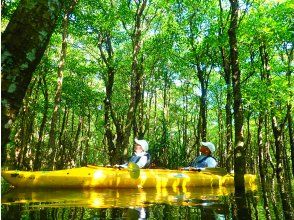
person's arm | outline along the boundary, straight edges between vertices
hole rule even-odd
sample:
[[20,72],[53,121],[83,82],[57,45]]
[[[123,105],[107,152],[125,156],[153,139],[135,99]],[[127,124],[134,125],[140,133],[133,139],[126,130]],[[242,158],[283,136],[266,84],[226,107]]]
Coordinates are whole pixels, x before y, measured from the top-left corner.
[[126,168],[128,167],[128,163],[124,163],[126,164],[120,164],[122,165],[116,164],[112,167]]
[[147,156],[142,156],[138,162],[136,164],[140,167],[138,168],[142,168],[146,165],[147,161]]
[[217,165],[217,163],[215,159],[211,157],[210,157],[208,158],[207,158],[205,162],[207,163],[207,167],[210,168],[215,168]]

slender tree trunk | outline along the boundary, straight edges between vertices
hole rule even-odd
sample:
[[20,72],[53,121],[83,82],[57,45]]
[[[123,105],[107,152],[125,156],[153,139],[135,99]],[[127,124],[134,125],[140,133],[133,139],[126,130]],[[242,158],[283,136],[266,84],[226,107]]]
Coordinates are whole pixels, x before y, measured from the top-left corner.
[[45,128],[46,123],[47,121],[47,117],[49,105],[48,96],[48,89],[45,76],[43,74],[42,78],[43,84],[43,88],[42,90],[44,98],[44,105],[43,116],[41,124],[39,129],[38,140],[36,147],[35,162],[34,160],[33,170],[39,170],[41,167],[41,147],[43,143],[43,135]]
[[79,121],[75,137],[72,151],[74,149],[76,150],[76,154],[80,153],[79,152],[80,147],[79,146],[79,138],[82,130],[83,122],[83,117],[81,116],[79,116]]
[[[118,130],[121,130],[121,126],[120,123],[112,111],[112,99],[114,80],[116,70],[114,69],[113,64],[113,54],[114,54],[111,41],[111,37],[110,33],[105,33],[105,34],[104,38],[100,33],[98,46],[100,53],[101,57],[107,68],[107,76],[105,79],[106,95],[104,101],[104,127],[105,131],[104,138],[107,147],[110,160],[111,165],[112,164],[116,163],[117,157],[117,149],[114,142],[115,136],[112,131],[112,127],[111,118],[113,119],[113,122]],[[103,44],[105,44],[105,46],[107,54],[106,55],[103,48]]]
[[[288,128],[290,147],[291,152],[292,172],[293,177],[294,175],[294,138],[292,114],[292,105],[291,101],[289,101],[287,105],[287,114]],[[293,52],[293,47],[289,50],[287,50],[287,46],[285,46],[287,53],[288,60],[287,61],[287,72],[286,76],[287,76],[289,90],[290,92],[290,98],[289,100],[293,100],[293,95],[291,90],[290,89],[290,88],[294,87],[292,86],[291,77],[292,70]]]
[[147,98],[148,102],[148,106],[147,113],[146,130],[147,136],[151,135],[150,134],[150,122],[151,122],[150,120],[152,112],[152,104],[154,95],[152,91],[150,92],[150,96],[148,100]]
[[188,133],[188,96],[187,98],[188,90],[188,86],[189,86],[188,84],[184,86],[183,102],[184,108],[183,118],[182,127],[183,134],[182,143],[182,147],[183,149],[187,149],[188,144],[189,146]]
[[291,104],[288,104],[287,108],[288,112],[287,111],[288,127],[289,137],[291,153],[292,172],[293,177],[294,175],[294,137],[293,126],[291,112],[291,106],[292,108]]
[[[226,103],[225,107],[226,113],[226,122],[225,120],[226,126],[226,139],[225,137],[226,143],[226,151],[224,156],[226,159],[226,168],[228,172],[231,170],[232,166],[232,159],[233,155],[232,148],[232,115],[231,111],[232,107],[232,85],[229,56],[227,51],[223,43],[219,43],[223,46],[220,47],[221,54],[224,73],[224,77],[226,85]],[[220,41],[222,42],[225,37],[225,28],[223,20],[223,11],[222,4],[221,0],[219,0],[220,14],[220,18],[219,31]]]
[[91,115],[90,106],[88,109],[88,113],[87,118],[88,120],[87,135],[85,146],[85,156],[82,162],[83,162],[82,165],[83,166],[87,165],[89,162],[90,145],[89,142],[91,138]]
[[57,149],[55,138],[56,126],[58,122],[59,109],[60,107],[62,90],[63,76],[64,67],[67,53],[67,45],[68,29],[69,19],[70,13],[65,13],[63,17],[62,24],[62,31],[63,29],[62,36],[62,43],[61,54],[59,62],[57,75],[58,75],[56,90],[54,101],[53,114],[52,112],[51,122],[51,126],[49,136],[49,141],[48,145],[52,150],[52,160],[53,158],[52,165],[54,170],[55,168]]
[[269,220],[271,219],[270,209],[269,204],[266,186],[266,177],[264,167],[264,150],[262,134],[263,120],[263,114],[265,113],[260,113],[258,120],[257,142],[258,150],[258,165],[262,191],[263,205],[265,212],[266,219]]
[[61,126],[58,139],[58,146],[64,145],[63,140],[62,141],[63,137],[65,128],[69,113],[69,109],[67,105],[65,105],[63,117]]
[[158,163],[156,163],[159,167],[168,166],[167,161],[168,161],[169,147],[168,149],[169,143],[169,132],[168,128],[169,116],[169,94],[170,84],[168,74],[165,70],[164,73],[164,79],[163,98],[163,104],[162,121],[161,126],[162,124],[162,131],[160,132],[162,135],[159,139],[160,141],[159,146],[160,144],[159,154],[162,155],[158,160]]
[[[285,181],[285,169],[283,166],[283,159],[286,155],[283,154],[283,137],[285,125],[287,121],[287,117],[288,115],[286,114],[285,118],[280,124],[278,121],[276,111],[274,104],[275,103],[270,103],[272,104],[271,115],[271,121],[275,144],[275,153],[276,165],[274,170],[275,170],[277,182],[278,189],[281,197],[282,203],[283,212],[285,219],[293,219],[293,209],[290,198],[289,197],[286,192],[287,192],[286,187],[292,188],[288,186],[287,185],[291,184]],[[262,56],[261,56],[263,64],[266,74],[268,85],[271,83],[269,71],[269,57],[264,43],[262,43],[261,48]]]
[[228,33],[229,37],[230,49],[230,62],[232,74],[233,89],[234,99],[234,110],[235,132],[235,139],[234,162],[234,167],[235,173],[234,177],[236,194],[241,193],[241,194],[245,193],[245,184],[244,180],[245,168],[245,152],[244,148],[243,125],[243,120],[242,101],[241,88],[241,84],[240,80],[241,74],[239,67],[239,62],[237,40],[237,33],[238,15],[239,5],[238,0],[230,0],[231,8],[230,27]]
[[66,150],[67,146],[65,142],[64,140],[63,142],[63,136],[67,119],[68,118],[69,110],[67,106],[65,106],[62,123],[59,134],[58,142],[58,146],[61,148],[59,152],[57,152],[58,157],[57,155],[56,169],[63,169],[64,167],[66,155]]
[[157,127],[158,121],[157,106],[157,91],[155,88],[154,94],[155,98],[154,96],[154,126],[155,124],[154,128],[155,128],[153,132],[156,134],[156,133],[158,126]]
[[124,135],[122,145],[117,147],[122,150],[128,147],[129,143],[129,140],[133,123],[133,119],[136,115],[137,107],[141,100],[141,96],[143,79],[143,73],[140,69],[140,65],[139,58],[139,54],[141,50],[142,42],[142,27],[143,13],[146,7],[147,1],[148,0],[144,0],[138,4],[135,19],[135,26],[132,39],[133,52],[132,63],[131,89],[131,95],[130,104],[127,115],[126,122],[124,128]]
[[[71,133],[74,135],[74,140],[70,143],[72,143],[68,150],[70,153],[68,156],[67,160],[70,162],[71,166],[75,166],[80,165],[80,161],[79,161],[82,150],[82,143],[80,143],[80,136],[82,132],[83,124],[83,117],[81,116],[79,116],[77,130],[74,132]],[[74,123],[74,121],[71,122]]]
[[218,153],[219,152],[218,156],[219,160],[219,164],[217,164],[221,167],[225,167],[225,159],[223,155],[225,154],[223,139],[224,140],[223,130],[223,126],[222,117],[223,117],[221,111],[221,109],[219,109],[218,112],[218,125],[219,123],[218,134],[219,134],[218,137],[219,141],[218,142],[219,149]]
[[[287,147],[282,147],[282,161],[285,177],[285,181],[286,179],[285,183],[289,185],[290,192],[291,191],[292,191],[291,183],[292,175],[290,166],[291,166],[290,164],[291,162],[287,156]],[[283,132],[283,141],[285,144],[285,138],[286,132]]]
[[[143,81],[143,87],[142,89],[140,101],[138,105],[138,110],[133,124],[134,130],[134,137],[138,137],[139,139],[143,139],[145,134],[147,130],[146,129],[146,121],[147,121],[144,116],[145,116],[144,106],[145,104],[144,92],[145,86]],[[143,73],[144,71],[143,69],[139,70]],[[141,63],[143,63],[144,62],[142,58]]]
[[226,167],[227,171],[229,171],[233,168],[232,163],[233,154],[232,150],[233,148],[232,145],[232,138],[233,134],[232,129],[232,111],[231,113],[232,107],[232,96],[231,85],[232,87],[231,80],[231,76],[230,72],[225,72],[226,84],[227,90],[225,110],[226,110],[226,153],[227,158],[226,161]]
[[[265,146],[264,150],[265,160],[267,163],[264,163],[265,169],[265,173],[268,173],[268,165],[270,165],[274,173],[275,168],[274,163],[271,156],[270,148],[271,144],[270,133],[270,122],[268,113],[267,111],[264,115],[264,119],[265,123],[264,122],[265,134]],[[271,149],[273,149],[272,147]]]
[[[141,100],[142,93],[143,73],[139,59],[139,55],[141,48],[142,41],[141,37],[142,33],[142,25],[143,13],[147,4],[147,0],[143,0],[142,2],[136,2],[137,8],[135,19],[135,25],[133,33],[131,34],[133,50],[132,64],[131,87],[130,103],[126,118],[125,120],[119,120],[112,107],[111,98],[113,91],[114,76],[115,72],[112,59],[113,53],[110,39],[110,35],[107,36],[107,40],[101,38],[99,48],[101,56],[108,69],[107,79],[105,79],[106,85],[106,97],[104,101],[105,110],[104,119],[105,135],[104,139],[108,147],[108,152],[111,165],[112,164],[117,163],[121,163],[123,160],[124,154],[126,154],[132,129],[134,125],[134,122],[136,115],[137,108]],[[105,55],[102,48],[102,43],[106,43],[108,56]],[[116,135],[113,134],[112,127],[112,123],[115,125]]]
[[[269,130],[269,117],[268,113],[270,113],[266,110],[262,110],[261,113],[264,114],[259,117],[263,117],[263,118],[265,122],[264,124],[266,137],[265,138],[266,140],[264,148],[264,156],[265,154],[264,163],[264,171],[266,174],[268,170],[267,161],[272,167],[274,171],[275,169],[275,168],[272,161],[270,153],[270,149]],[[270,83],[270,78],[268,58],[268,54],[266,50],[266,46],[265,46],[264,42],[261,42],[259,48],[260,57],[262,65],[261,68],[261,81],[269,87]],[[266,103],[261,103],[261,104],[262,109],[265,105],[266,107]]]
[[197,71],[197,76],[200,83],[201,95],[199,100],[200,102],[200,108],[198,122],[198,138],[196,139],[200,139],[202,141],[206,141],[207,131],[207,89],[208,83],[209,73],[206,72],[206,64],[201,63],[201,56],[197,50],[197,43],[195,43],[195,38],[194,29],[195,29],[192,23],[192,19],[194,19],[194,15],[190,19],[190,37],[189,41],[192,48],[192,52],[195,60],[195,64]]
[[262,129],[263,119],[262,114],[260,114],[258,120],[257,140],[258,152],[258,158],[259,172],[260,178],[261,180],[265,180],[265,175],[264,168],[263,163],[264,165],[264,149],[262,139]]
[[207,131],[207,85],[208,80],[206,79],[207,75],[205,72],[205,70],[202,70],[200,66],[200,63],[197,63],[197,75],[200,82],[201,91],[200,102],[200,113],[199,111],[200,117],[199,116],[200,124],[200,137],[201,141],[206,141]]
[[282,181],[284,176],[282,172],[283,172],[282,161],[282,145],[283,147],[282,140],[282,130],[278,124],[277,119],[274,115],[272,118],[272,126],[275,142],[276,153],[275,157],[276,161],[276,167],[275,172],[276,170],[276,177],[279,185],[283,183]]
[[[19,116],[21,121],[20,126],[20,130],[15,137],[17,137],[15,141],[20,148],[20,153],[18,157],[18,161],[17,168],[20,169],[26,168],[24,169],[29,170],[31,169],[27,160],[29,149],[29,143],[30,143],[33,130],[34,118],[34,111],[29,104],[31,101],[31,103],[35,103],[37,98],[36,95],[33,98],[32,96],[34,89],[38,90],[39,85],[35,86],[38,78],[34,78],[29,86],[27,90],[26,96],[23,101],[23,105],[19,113]],[[36,94],[38,93],[37,91]]]
[[27,89],[32,77],[32,75],[40,61],[49,42],[51,35],[53,32],[60,13],[63,6],[64,1],[58,0],[53,2],[46,0],[41,0],[37,3],[30,0],[22,0],[19,4],[3,34],[2,33],[1,47],[2,63],[1,86],[1,94],[2,98],[1,111],[1,164],[5,163],[6,159],[6,146],[9,141],[10,129],[20,108]]
[[251,138],[250,123],[250,118],[251,114],[250,109],[248,109],[249,113],[248,111],[246,119],[247,123],[247,138],[246,142],[245,147],[247,153],[246,156],[246,160],[247,162],[246,167],[248,168],[248,172],[253,173],[255,169],[255,164],[256,164],[254,160],[255,154],[255,153],[252,147]]

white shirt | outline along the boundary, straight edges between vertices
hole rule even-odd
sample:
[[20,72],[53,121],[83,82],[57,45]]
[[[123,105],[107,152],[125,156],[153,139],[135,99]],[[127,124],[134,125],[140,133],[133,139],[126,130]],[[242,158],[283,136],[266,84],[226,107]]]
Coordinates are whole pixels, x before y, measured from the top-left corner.
[[147,156],[145,152],[140,152],[142,153],[136,153],[135,152],[136,156],[141,156],[140,160],[136,163],[139,167],[140,168],[144,167],[146,164],[148,160]]
[[[143,168],[146,164],[148,160],[146,153],[147,154],[146,152],[136,153],[137,152],[133,153],[137,156],[140,156],[141,157],[137,163],[136,164],[140,167],[138,168]],[[128,163],[126,163],[119,166],[126,168],[128,167]]]
[[[205,155],[202,154],[196,158],[193,162],[194,163],[196,163],[198,161],[200,161],[204,159],[205,157],[206,159],[202,162],[201,163],[205,162],[205,164],[206,166],[204,167],[200,166],[202,167],[198,167],[196,164],[196,168],[200,169],[211,168],[215,168],[217,165],[217,161],[212,157],[208,157]],[[183,169],[185,170],[189,170],[191,168],[189,167],[184,167]],[[189,166],[193,166],[195,165],[191,165]],[[196,159],[196,162],[195,161]]]
[[207,163],[207,167],[210,168],[215,168],[217,165],[217,163],[215,159],[211,157],[209,157],[204,161]]

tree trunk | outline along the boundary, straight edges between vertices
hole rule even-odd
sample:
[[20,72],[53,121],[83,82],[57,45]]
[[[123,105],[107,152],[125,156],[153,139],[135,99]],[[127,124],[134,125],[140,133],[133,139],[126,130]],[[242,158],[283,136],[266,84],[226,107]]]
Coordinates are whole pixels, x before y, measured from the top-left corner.
[[262,138],[262,134],[263,118],[262,114],[260,114],[258,120],[257,140],[258,152],[258,163],[260,179],[263,180],[265,180],[265,175],[264,168],[263,163],[264,165],[264,150]]
[[183,103],[184,109],[182,125],[183,138],[182,139],[182,145],[179,145],[179,147],[182,146],[180,147],[186,150],[189,144],[188,135],[188,96],[187,98],[189,84],[188,84],[184,86]]
[[203,71],[200,66],[200,63],[197,63],[197,75],[200,82],[201,91],[200,102],[200,113],[199,111],[200,117],[199,116],[200,124],[200,140],[202,141],[206,141],[207,131],[207,89],[208,77],[204,69]]
[[58,76],[56,90],[54,101],[53,113],[51,119],[51,126],[49,136],[49,141],[48,145],[52,150],[52,160],[53,158],[52,165],[54,170],[55,167],[57,150],[55,138],[56,126],[58,122],[59,109],[60,107],[62,91],[63,75],[64,68],[67,52],[67,41],[68,35],[69,17],[72,12],[76,2],[74,2],[74,3],[66,12],[63,16],[62,25],[62,43],[61,54],[58,66],[57,74]]
[[[287,114],[288,128],[290,147],[291,152],[292,172],[293,177],[294,175],[294,134],[293,130],[292,113],[292,105],[291,101],[289,101],[287,105]],[[286,75],[288,80],[288,88],[289,86],[290,95],[289,93],[290,98],[289,100],[293,100],[293,95],[291,90],[290,89],[290,88],[294,87],[292,85],[291,79],[292,67],[291,65],[293,60],[293,47],[289,50],[287,49],[287,45],[285,48],[286,48],[288,60],[287,61],[287,71]]]
[[[146,121],[144,117],[145,114],[144,107],[145,102],[144,97],[144,88],[145,90],[144,81],[143,83],[143,87],[142,89],[140,101],[138,105],[138,110],[133,121],[133,131],[134,137],[136,137],[140,139],[143,139],[147,129],[147,125]],[[143,75],[144,70],[141,68],[140,70],[142,73]],[[141,59],[141,63],[145,62],[143,61],[145,60]],[[142,67],[142,65],[140,66]]]
[[64,145],[62,138],[63,140],[63,136],[65,128],[69,113],[69,107],[66,105],[65,105],[63,117],[61,126],[58,139],[58,146]]
[[263,117],[264,113],[263,112],[259,114],[258,121],[257,139],[258,153],[258,165],[260,178],[261,186],[262,191],[263,205],[265,212],[266,219],[271,219],[269,204],[266,186],[266,177],[264,167],[264,162],[265,164],[264,157],[264,148],[262,134],[263,121]]
[[66,150],[67,146],[65,142],[64,140],[63,142],[63,135],[65,127],[69,112],[69,110],[67,106],[65,106],[63,117],[62,123],[59,134],[58,142],[58,146],[61,148],[59,152],[57,152],[58,157],[57,155],[56,169],[62,169],[64,168],[64,164],[66,156]]
[[230,27],[228,31],[230,47],[230,63],[232,74],[233,90],[234,102],[233,107],[234,105],[235,134],[235,139],[234,162],[234,167],[235,173],[234,177],[236,194],[241,193],[241,194],[245,193],[245,184],[244,180],[245,168],[245,152],[244,148],[243,125],[243,121],[242,100],[240,79],[241,75],[239,67],[239,62],[237,42],[237,35],[238,13],[239,7],[238,0],[230,0],[231,7],[230,22]]
[[121,145],[116,147],[122,150],[127,148],[129,144],[129,140],[133,123],[133,120],[136,114],[137,107],[141,100],[142,85],[143,79],[143,73],[140,69],[140,63],[138,60],[141,49],[142,43],[142,20],[144,17],[142,16],[147,4],[147,0],[143,0],[142,3],[137,4],[137,9],[135,19],[135,26],[132,37],[133,55],[132,60],[132,64],[131,87],[131,96],[130,103],[124,128],[124,136]]
[[[35,103],[37,98],[36,95],[32,98],[33,90],[37,88],[35,88],[36,83],[38,78],[34,78],[30,84],[27,90],[26,96],[23,100],[23,105],[19,112],[20,128],[19,130],[15,136],[15,141],[17,146],[19,146],[19,153],[17,163],[17,169],[24,169],[29,170],[31,169],[29,165],[26,160],[27,154],[29,150],[28,148],[30,143],[33,130],[34,118],[34,112],[29,103]],[[38,93],[37,91],[36,94]]]
[[[200,85],[201,95],[199,100],[200,102],[200,108],[198,122],[198,139],[202,141],[206,141],[207,131],[207,89],[208,85],[209,73],[206,72],[206,65],[205,63],[201,63],[201,55],[197,49],[197,43],[195,43],[195,39],[196,37],[194,33],[194,29],[195,29],[192,23],[193,15],[190,19],[190,37],[189,41],[192,48],[192,52],[195,60],[195,64],[197,72],[197,76],[200,83]],[[203,53],[207,53],[208,51],[208,47],[207,50],[202,52]]]
[[[112,111],[112,99],[114,80],[115,73],[116,71],[113,66],[113,50],[112,46],[110,33],[105,33],[105,36],[102,36],[102,34],[99,34],[99,42],[98,46],[100,53],[100,55],[103,61],[107,68],[107,77],[104,79],[106,91],[106,95],[104,101],[104,127],[105,131],[104,138],[107,147],[110,160],[110,164],[114,164],[116,161],[117,150],[114,142],[115,136],[112,131],[112,127],[111,118],[113,119],[113,123],[116,125],[116,129],[122,130],[121,129],[120,123],[118,120],[115,116]],[[103,48],[103,44],[105,44],[107,55],[104,52]]]
[[232,166],[232,159],[233,155],[232,148],[232,115],[231,111],[232,107],[232,85],[229,56],[225,46],[223,42],[225,37],[226,37],[225,32],[225,26],[223,20],[223,9],[221,0],[219,0],[220,14],[219,35],[220,41],[220,45],[222,45],[220,48],[224,73],[224,77],[226,85],[226,103],[225,107],[226,113],[226,135],[225,133],[226,139],[225,137],[226,143],[226,150],[224,156],[226,159],[226,168],[228,172],[231,170]]
[[[147,0],[145,0],[136,4],[137,8],[135,19],[135,26],[132,35],[133,52],[131,81],[130,102],[126,118],[125,120],[121,120],[115,113],[111,102],[112,98],[115,70],[113,66],[113,52],[111,44],[111,37],[109,33],[104,33],[107,37],[103,37],[100,33],[100,42],[98,46],[99,48],[101,57],[107,68],[107,78],[105,78],[106,92],[106,96],[104,102],[105,111],[104,116],[104,125],[105,131],[104,140],[107,146],[109,158],[111,164],[119,163],[123,163],[124,154],[126,154],[129,142],[129,138],[133,127],[137,109],[141,99],[143,76],[143,72],[140,67],[140,63],[138,60],[142,42],[141,37],[142,33],[141,28],[144,10],[146,6]],[[103,42],[106,44],[107,56],[104,53],[102,46]],[[115,125],[116,135],[112,131],[113,128],[112,123]]]
[[223,95],[224,94],[219,94],[217,100],[217,108],[218,126],[218,144],[219,148],[218,153],[219,151],[218,159],[219,157],[219,164],[217,164],[221,167],[225,167],[226,163],[225,165],[226,157],[225,159],[226,151],[224,148],[224,139],[225,141],[224,134],[224,128],[222,107],[221,98]]
[[89,162],[90,145],[89,142],[91,138],[91,111],[89,106],[88,111],[87,119],[88,119],[87,136],[85,142],[86,142],[85,145],[85,157],[84,157],[81,165],[84,166],[88,164]]
[[282,151],[283,145],[283,138],[282,136],[283,132],[284,124],[278,125],[277,119],[274,115],[272,118],[272,127],[275,141],[276,153],[276,172],[277,184],[278,188],[281,198],[284,217],[286,219],[293,219],[293,208],[291,204],[291,200],[289,197],[288,190],[286,190],[287,187],[292,188],[288,185],[292,183],[289,183],[285,182],[285,170],[283,169],[282,162],[282,156],[283,149]]
[[246,159],[247,163],[246,166],[248,169],[247,171],[253,174],[256,167],[255,166],[255,152],[252,146],[251,134],[250,127],[250,119],[251,113],[249,108],[248,110],[246,119],[247,125],[247,139],[245,144],[245,148],[247,153],[246,155]]
[[45,127],[47,120],[47,115],[49,106],[48,95],[48,89],[45,76],[43,74],[42,76],[43,86],[44,86],[42,90],[43,91],[44,101],[44,105],[43,116],[39,131],[38,137],[38,141],[36,147],[35,162],[34,160],[33,170],[39,170],[41,167],[41,147],[43,143],[43,135],[45,128]]
[[1,164],[5,163],[6,159],[6,146],[9,141],[10,129],[20,108],[27,89],[32,77],[32,75],[40,61],[49,42],[51,35],[53,32],[64,2],[60,0],[53,1],[41,0],[37,1],[23,0],[19,4],[11,19],[2,36],[1,52],[2,58],[2,75],[1,88],[2,102],[1,109],[2,113],[1,120],[1,136],[2,140],[1,145]]
[[[78,122],[78,126],[76,131],[75,133],[75,137],[72,144],[69,149],[70,155],[69,159],[71,162],[73,166],[80,165],[79,162],[79,157],[82,150],[82,147],[79,142],[80,136],[82,131],[83,123],[83,117],[81,116],[79,116]],[[72,123],[74,123],[73,121]]]
[[169,147],[170,138],[169,137],[169,130],[168,126],[169,118],[169,96],[170,84],[168,74],[165,70],[164,72],[164,81],[163,100],[163,106],[162,125],[162,135],[160,139],[160,146],[159,155],[163,155],[159,158],[160,163],[158,164],[160,167],[167,166],[168,166],[167,161],[168,161]]
[[291,155],[292,170],[292,174],[294,177],[294,137],[293,126],[291,112],[291,104],[288,104],[287,108],[288,110],[287,116],[288,124],[289,139],[290,143]]
[[276,177],[279,185],[280,184],[281,184],[284,176],[282,172],[283,172],[282,161],[282,129],[278,124],[277,120],[275,116],[273,116],[272,119],[272,127],[274,136],[276,152],[275,159],[276,157],[276,167],[275,172],[276,170]]

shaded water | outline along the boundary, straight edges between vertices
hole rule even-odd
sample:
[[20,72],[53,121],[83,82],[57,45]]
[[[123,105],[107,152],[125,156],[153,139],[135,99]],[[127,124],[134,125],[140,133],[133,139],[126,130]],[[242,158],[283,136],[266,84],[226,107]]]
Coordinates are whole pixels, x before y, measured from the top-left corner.
[[[2,219],[94,219],[198,219],[267,219],[264,203],[262,196],[263,191],[254,186],[247,189],[246,194],[242,197],[235,197],[234,192],[234,188],[230,187],[212,188],[200,187],[202,188],[189,188],[185,189],[179,188],[147,189],[106,189],[84,190],[63,190],[65,189],[36,190],[14,189],[2,195],[1,204],[1,215]],[[284,219],[283,210],[280,204],[278,194],[273,194],[268,207],[271,219]]]

